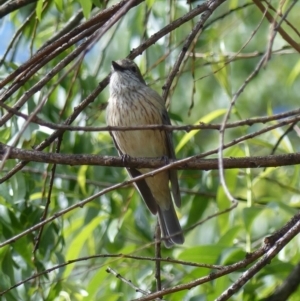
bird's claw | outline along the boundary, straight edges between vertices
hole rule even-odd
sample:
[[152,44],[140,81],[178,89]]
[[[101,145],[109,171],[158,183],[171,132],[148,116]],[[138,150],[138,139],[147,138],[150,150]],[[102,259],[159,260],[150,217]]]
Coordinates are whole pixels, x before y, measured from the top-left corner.
[[169,163],[169,157],[165,155],[163,155],[161,159],[162,160],[163,160],[165,165],[168,165]]
[[125,164],[129,162],[131,157],[127,154],[122,154],[121,156],[122,160],[122,164],[125,165],[127,165]]

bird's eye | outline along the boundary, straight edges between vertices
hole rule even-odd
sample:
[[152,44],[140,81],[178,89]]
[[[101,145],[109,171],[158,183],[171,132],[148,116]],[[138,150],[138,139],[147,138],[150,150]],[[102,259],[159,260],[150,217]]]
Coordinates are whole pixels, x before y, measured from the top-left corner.
[[132,66],[131,69],[133,72],[137,72],[137,68],[134,66]]

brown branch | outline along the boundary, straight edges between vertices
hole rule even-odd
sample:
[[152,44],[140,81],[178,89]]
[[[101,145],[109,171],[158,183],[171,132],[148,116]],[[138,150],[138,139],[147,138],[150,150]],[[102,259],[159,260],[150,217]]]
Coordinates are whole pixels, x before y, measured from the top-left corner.
[[[66,34],[54,42],[50,45],[37,52],[35,55],[0,82],[0,89],[4,87],[7,83],[16,78],[24,71],[28,69],[31,69],[33,64],[40,61],[44,58],[51,54],[56,50],[59,49],[58,54],[78,41],[77,36],[82,39],[88,35],[91,35],[95,30],[94,25],[98,28],[104,24],[107,21],[123,7],[129,1],[124,0],[119,2],[119,3],[100,12],[94,17],[73,29],[72,31]],[[136,0],[134,4],[135,6],[144,1],[142,0]],[[64,48],[64,44],[68,43],[68,47]],[[82,33],[86,33],[83,36]],[[69,41],[72,40],[72,43]]]
[[298,263],[293,269],[286,279],[283,282],[280,286],[277,286],[273,294],[266,298],[261,301],[283,301],[288,300],[289,297],[295,292],[298,287],[300,283],[300,263]]
[[[268,7],[275,13],[279,15],[281,18],[282,14],[282,5],[284,2],[283,0],[280,5],[281,6],[279,11],[272,6],[269,0],[268,5]],[[284,20],[287,25],[300,37],[300,33],[298,29],[290,22],[286,19]]]
[[111,274],[113,275],[132,288],[137,292],[138,292],[144,295],[149,295],[150,293],[150,291],[147,291],[143,290],[132,283],[132,281],[127,279],[120,274],[116,272],[116,271],[109,267],[106,270],[106,272]]
[[175,77],[184,58],[187,51],[198,32],[202,30],[204,24],[218,6],[220,6],[226,0],[220,0],[218,1],[207,1],[207,3],[205,3],[207,7],[200,17],[199,21],[194,27],[188,36],[176,61],[174,64],[172,69],[163,88],[163,94],[162,96],[165,101],[173,81]]
[[[153,298],[160,297],[163,295],[177,291],[190,288],[222,276],[242,267],[244,267],[258,258],[269,250],[267,247],[275,245],[278,246],[277,241],[278,240],[284,241],[285,237],[285,233],[288,232],[290,239],[292,235],[296,235],[295,229],[290,230],[295,224],[299,223],[299,217],[300,213],[298,213],[283,227],[264,240],[266,246],[255,252],[247,255],[245,260],[239,262],[230,266],[226,267],[219,272],[213,273],[209,275],[196,280],[190,283],[182,285],[152,294],[151,295],[152,299],[145,299],[148,300],[152,300]],[[89,202],[103,194],[107,192],[123,186],[146,177],[150,175],[151,173],[149,173],[142,176],[137,177],[136,179],[121,183],[104,190],[78,203],[58,212],[52,216],[17,235],[11,238],[0,244],[0,248],[6,245],[14,242],[24,236],[39,228],[43,225],[50,222],[59,217],[72,210],[76,208],[82,207]],[[161,168],[163,169],[152,172],[155,174],[163,170],[165,168]],[[40,274],[30,277],[30,279],[34,278],[40,275]],[[17,285],[10,288],[9,290],[21,284],[21,283]],[[4,294],[8,290],[1,293]]]
[[[0,82],[0,89],[12,80],[13,80],[19,77],[17,76],[27,69],[31,70],[33,64],[40,61],[45,58],[48,62],[48,56],[52,56],[55,51],[55,56],[59,54],[64,50],[68,48],[80,40],[90,35],[116,13],[120,8],[124,6],[127,0],[123,0],[117,4],[100,12],[94,17],[73,29],[72,31],[66,34],[48,46],[38,51],[35,55]],[[202,5],[200,5],[182,17],[179,18],[156,33],[138,47],[132,50],[128,57],[132,59],[134,58],[162,37],[201,13],[207,9],[207,2]],[[140,4],[144,0],[136,0],[133,6]]]
[[281,142],[288,134],[290,132],[294,129],[294,127],[297,123],[297,121],[296,121],[289,125],[289,126],[279,138],[273,148],[271,152],[271,155],[273,155],[276,151]]
[[282,233],[282,235],[275,235],[275,240],[271,241],[268,239],[265,240],[265,244],[266,252],[264,256],[255,264],[242,274],[242,276],[225,291],[214,301],[225,301],[229,299],[235,293],[247,282],[264,267],[269,264],[274,257],[300,232],[300,213],[297,213],[287,224],[287,225],[283,227],[284,231],[276,231]]
[[[213,64],[227,63],[228,59],[230,62],[238,60],[250,59],[259,57],[265,54],[265,52],[259,51],[247,52],[243,52],[237,51],[239,52],[223,52],[221,58],[218,53],[214,52],[206,53],[196,53],[193,55],[197,58],[201,58],[207,60],[212,60],[209,62],[207,62],[201,65],[202,66]],[[297,54],[294,50],[289,47],[283,46],[284,47],[274,50],[272,50],[272,55],[286,55]],[[220,60],[216,61],[214,58],[216,57],[220,57]],[[188,55],[192,57],[192,54]]]
[[262,261],[264,265],[267,265],[273,257],[277,255],[280,250],[293,238],[297,235],[300,230],[300,212],[292,218],[295,222],[284,234],[284,235],[275,242],[274,245],[264,244],[261,248],[254,252],[246,255],[245,259],[234,264],[226,267],[220,271],[214,272],[208,275],[195,280],[188,283],[179,285],[169,288],[163,290],[138,299],[134,299],[133,301],[145,301],[160,297],[176,292],[192,288],[204,283],[211,281],[220,277],[231,273],[248,265],[253,262],[257,259],[263,256],[257,264],[253,266],[247,271],[243,274],[253,270],[253,267],[260,266]]
[[[42,221],[46,219],[51,202],[53,187],[57,165],[55,164],[54,164],[51,169],[51,174],[49,186],[49,190],[48,192],[46,204],[45,203],[43,213],[40,219]],[[34,256],[36,256],[35,252],[38,250],[44,227],[45,226],[43,226],[39,228],[39,231],[35,239],[34,249],[33,250]],[[58,143],[56,150],[56,153],[59,153],[62,141],[62,137],[60,137]]]
[[[263,64],[265,55],[264,55],[256,66],[253,72],[249,75],[241,86],[234,95],[230,102],[229,107],[223,119],[222,125],[219,132],[219,143],[218,156],[219,170],[219,174],[220,182],[227,197],[232,203],[237,203],[237,200],[233,196],[230,191],[227,185],[224,174],[223,165],[223,154],[225,135],[226,124],[230,117],[233,108],[239,96],[244,90],[250,81],[257,75]],[[241,48],[239,52],[241,52],[255,35],[262,24],[263,18],[262,18],[251,35]]]
[[[176,260],[169,258],[161,258],[137,256],[122,254],[100,254],[79,258],[65,262],[43,271],[35,274],[15,284],[6,290],[1,292],[0,291],[0,296],[17,287],[36,278],[71,264],[78,262],[96,258],[123,258],[147,261],[153,261],[170,262],[172,263],[190,266],[201,267],[212,269],[216,269],[217,271],[194,281],[159,292],[155,293],[160,295],[155,297],[161,297],[161,293],[165,292],[170,293],[185,289],[189,289],[198,285],[231,273],[247,266],[265,254],[268,255],[272,247],[281,244],[283,239],[285,244],[289,238],[290,239],[292,235],[296,235],[293,228],[299,224],[300,214],[298,213],[284,226],[273,234],[264,240],[264,245],[254,252],[246,254],[245,259],[228,266],[219,266]],[[149,301],[154,299],[145,299]],[[154,244],[152,243],[148,245]]]
[[[181,25],[202,12],[207,8],[207,3],[198,6],[194,10],[188,13],[182,17],[176,20],[171,24],[168,25],[148,39],[148,40],[137,48],[131,51],[129,57],[133,58],[140,54],[148,47],[153,44],[163,36]],[[8,82],[18,76],[19,73],[27,68],[31,69],[32,60],[37,59],[37,60],[41,59],[41,53],[45,56],[50,54],[58,48],[64,46],[60,46],[63,40],[66,44],[71,37],[72,39],[72,35],[65,35],[63,37],[39,52],[30,60],[24,64],[0,83],[0,88]],[[90,104],[107,85],[109,76],[108,76],[101,81],[96,89],[74,109],[74,111],[64,123],[64,124],[68,125],[72,123],[82,111],[86,107]],[[37,146],[36,149],[41,150],[48,146],[58,137],[62,134],[63,130],[57,130],[52,134],[44,141]],[[103,21],[103,17],[104,18],[108,16],[116,6],[122,6],[127,1],[122,1],[117,5],[100,13],[89,21],[93,21],[98,20],[100,14],[101,16],[100,20]],[[2,180],[9,178],[24,167],[28,162],[19,162]],[[86,27],[88,22],[82,24],[82,30]],[[81,25],[76,28],[77,32]],[[136,0],[137,4],[141,1]]]
[[[113,185],[85,199],[58,212],[44,220],[40,222],[9,239],[1,243],[0,244],[0,248],[5,246],[18,240],[24,236],[40,228],[58,218],[75,209],[80,208],[97,198],[111,191],[115,190],[146,178],[167,170],[172,166],[170,163],[169,165],[162,167],[131,179],[118,184]],[[212,218],[228,212],[233,209],[238,204],[236,204],[226,209],[218,212],[209,216],[202,221],[203,222]],[[177,164],[176,162],[172,164]]]
[[16,41],[17,41],[26,25],[28,24],[35,15],[35,10],[33,10],[28,16],[25,20],[20,26],[14,34],[8,45],[4,54],[0,60],[0,68],[5,61],[6,57],[8,54],[10,50],[13,46],[15,42]]
[[[50,122],[45,121],[37,116],[33,116],[31,122],[33,123],[50,128],[50,129],[57,130],[79,131],[90,132],[113,131],[127,131],[131,130],[152,129],[166,130],[169,131],[183,130],[188,132],[192,130],[205,129],[220,130],[222,124],[209,124],[201,123],[197,125],[183,125],[179,126],[175,125],[158,125],[136,126],[125,127],[115,126],[74,126],[63,124],[58,124]],[[225,125],[226,129],[239,127],[242,126],[251,126],[255,124],[262,123],[264,124],[268,122],[285,118],[300,114],[300,109],[296,109],[282,113],[266,116],[250,118],[243,120],[232,122]],[[4,103],[0,102],[0,106],[9,112],[26,120],[30,117],[26,114],[22,113]]]
[[83,18],[83,11],[82,9],[78,9],[80,10],[66,23],[64,27],[59,30],[59,31],[54,33],[54,35],[50,38],[41,46],[40,51],[53,43],[65,35],[70,33],[80,22]]
[[[220,271],[214,272],[208,275],[195,280],[188,283],[179,285],[166,289],[162,291],[153,293],[147,296],[140,298],[132,300],[135,301],[146,301],[176,292],[192,288],[204,283],[208,282],[230,273],[246,266],[253,262],[260,257],[263,256],[256,264],[251,267],[245,272],[243,274],[237,282],[226,291],[226,294],[231,295],[235,292],[235,288],[248,279],[245,277],[255,272],[259,269],[270,263],[271,259],[275,257],[283,247],[287,244],[299,233],[300,229],[300,213],[297,213],[292,219],[294,222],[286,231],[283,236],[278,238],[273,244],[265,243],[261,248],[254,252],[247,255],[245,259],[234,264],[226,267]],[[228,299],[216,299],[219,301]]]
[[[88,38],[84,41],[73,51],[63,59],[49,72],[40,80],[28,90],[24,93],[22,97],[18,100],[14,106],[15,109],[18,109],[25,104],[28,99],[35,93],[38,91],[48,82],[61,70],[66,66],[75,58],[83,52],[89,46],[94,43],[96,39],[98,40],[103,37],[103,36],[108,30],[111,27],[125,14],[134,6],[136,0],[130,0],[112,17],[107,21],[103,27],[97,30]],[[0,126],[7,122],[13,115],[12,113],[6,113],[0,120]],[[2,101],[6,99],[10,93],[7,92],[3,97]]]
[[[181,188],[180,191],[181,193],[191,195],[204,196],[210,198],[216,198],[216,193],[214,193],[207,191],[201,191],[183,188]],[[37,174],[45,177],[49,177],[51,176],[51,172],[45,171],[39,169],[28,167],[23,167],[22,172],[26,173]],[[76,175],[56,173],[55,175],[57,180],[57,178],[58,178],[62,180],[78,182],[78,176]],[[106,182],[102,182],[94,180],[86,179],[85,182],[87,185],[91,185],[99,187],[108,187],[114,184],[112,183]],[[300,190],[295,189],[293,188],[277,182],[265,177],[264,180],[268,180],[272,181],[278,185],[284,187],[284,188],[300,194]],[[240,201],[246,201],[246,199],[240,197],[236,198]],[[131,189],[132,186],[128,185],[127,187],[120,188],[123,189]],[[255,203],[260,204],[264,205],[266,203],[261,203],[257,201]]]
[[[237,144],[248,139],[250,139],[257,136],[267,132],[271,130],[291,123],[295,121],[300,119],[300,115],[295,117],[291,118],[280,122],[271,126],[269,126],[258,131],[257,132],[248,134],[238,138],[230,142],[223,146],[223,149],[229,148],[229,147]],[[174,163],[168,165],[167,169],[172,168],[180,164],[187,163],[190,161],[194,160],[195,158],[199,159],[204,157],[210,155],[214,154],[218,152],[219,148],[217,148],[193,157],[186,158]],[[11,170],[3,177],[0,179],[0,183],[2,183],[8,179],[25,166],[28,162],[29,161],[21,161]],[[51,138],[54,139],[53,136],[56,133],[59,137],[61,131],[57,131],[49,137],[48,138],[48,139],[41,143],[36,149],[37,150],[41,149],[44,144],[47,144]]]
[[151,261],[155,262],[158,261],[162,262],[173,263],[183,265],[197,267],[212,269],[221,270],[224,268],[223,266],[215,265],[204,264],[192,262],[177,260],[170,258],[158,258],[152,257],[138,256],[122,254],[97,254],[94,255],[73,259],[63,263],[59,264],[41,272],[33,274],[33,275],[15,284],[9,288],[5,290],[0,292],[0,296],[5,294],[11,290],[25,283],[35,279],[43,275],[49,274],[51,272],[59,269],[71,264],[92,259],[103,258],[130,259],[142,261]]
[[[277,30],[283,39],[297,51],[300,52],[300,44],[296,43],[285,31],[282,27],[278,27]],[[254,3],[259,9],[262,13],[265,13],[266,9],[260,0],[253,0]],[[266,12],[265,16],[269,22],[269,23],[273,24],[274,22],[276,28],[277,24],[278,25],[274,18],[273,17],[269,12]]]
[[160,291],[162,289],[161,276],[161,262],[159,259],[161,258],[161,230],[159,220],[157,219],[156,227],[155,232],[155,256],[158,260],[156,261],[155,262],[155,272],[154,276],[156,280],[156,291]]
[[211,14],[211,12],[207,10],[202,14],[199,21],[194,27],[186,39],[183,46],[181,51],[177,59],[172,68],[171,72],[170,72],[165,84],[162,88],[163,90],[163,94],[162,96],[165,102],[166,102],[172,83],[174,79],[178,73],[180,69],[181,64],[184,59],[189,48],[196,36],[202,32],[203,25],[204,23],[208,18]]
[[0,7],[0,18],[1,18],[14,11],[20,9],[20,8],[32,3],[39,1],[37,0],[16,0],[12,1],[9,1],[1,6]]
[[[297,0],[296,1],[294,0],[287,9],[284,15],[281,16],[281,18],[278,23],[272,23],[270,27],[271,31],[270,36],[268,43],[266,52],[266,56],[265,63],[271,59],[271,55],[274,42],[276,36],[278,31],[281,27],[281,25],[283,22],[285,20],[295,4],[296,4]],[[276,18],[278,16],[277,12],[276,14]],[[268,7],[269,9],[269,6]]]
[[128,58],[133,59],[140,54],[146,49],[150,46],[158,41],[158,40],[177,28],[198,15],[209,9],[208,4],[208,2],[220,2],[215,0],[212,0],[199,5],[195,8],[183,16],[177,19],[160,30],[154,34],[147,40],[135,49],[132,49]]
[[[8,146],[4,144],[0,143],[0,158],[2,158],[8,150],[10,150],[9,159],[16,159],[28,161],[76,166],[83,165],[121,167],[144,168],[159,168],[164,166],[168,166],[168,168],[188,170],[192,169],[197,170],[214,170],[218,169],[218,159],[200,159],[195,157],[191,157],[175,161],[170,159],[168,165],[160,158],[130,158],[124,162],[124,158],[118,157],[80,154],[71,154],[45,153],[40,151],[30,150],[25,150]],[[223,163],[225,169],[242,168],[252,168],[275,167],[300,164],[300,153],[289,153],[291,154],[249,157],[229,158],[224,158]]]
[[[25,70],[21,72],[23,66],[27,64],[26,62],[22,65],[14,72],[1,82],[0,81],[0,86],[5,83],[5,81],[10,79],[10,76],[16,72],[20,69],[20,74],[17,73],[11,86],[1,96],[0,100],[4,102],[15,92],[21,87],[23,87],[26,82],[34,75],[44,66],[54,58],[58,56],[63,50],[65,50],[77,42],[88,36],[92,35],[96,36],[95,31],[99,29],[103,24],[96,24],[85,30],[80,33],[74,37],[72,37],[67,41],[63,45],[59,46],[49,53],[44,56],[45,57],[40,58],[36,55],[32,57],[34,59],[31,65]],[[65,57],[64,60],[69,60],[71,55],[74,55],[74,51],[79,51],[78,48],[72,52],[69,56]],[[89,40],[92,40],[91,36]],[[88,44],[86,40],[86,44]]]

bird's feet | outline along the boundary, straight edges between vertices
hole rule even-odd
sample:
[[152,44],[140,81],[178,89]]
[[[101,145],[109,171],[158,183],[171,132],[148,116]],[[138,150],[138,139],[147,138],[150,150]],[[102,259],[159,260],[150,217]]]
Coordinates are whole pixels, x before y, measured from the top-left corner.
[[128,164],[130,162],[130,158],[132,158],[127,154],[123,154],[121,156],[122,160],[122,164],[125,166],[127,162]]
[[164,161],[164,164],[167,165],[169,164],[169,157],[165,155],[161,157],[161,160]]

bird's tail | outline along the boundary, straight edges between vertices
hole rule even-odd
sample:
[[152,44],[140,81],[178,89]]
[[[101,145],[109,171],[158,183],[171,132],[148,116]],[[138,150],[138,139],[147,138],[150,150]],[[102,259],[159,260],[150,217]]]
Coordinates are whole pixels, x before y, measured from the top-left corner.
[[168,248],[174,245],[175,244],[183,244],[184,242],[184,238],[181,227],[178,220],[173,204],[174,203],[171,203],[170,208],[166,210],[167,209],[163,209],[158,206],[158,216],[163,238],[166,246]]

